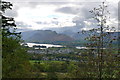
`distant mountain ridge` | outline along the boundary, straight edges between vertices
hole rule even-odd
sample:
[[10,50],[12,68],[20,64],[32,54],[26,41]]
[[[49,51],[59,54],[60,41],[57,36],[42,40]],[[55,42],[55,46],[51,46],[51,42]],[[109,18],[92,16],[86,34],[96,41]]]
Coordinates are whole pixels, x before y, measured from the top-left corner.
[[29,42],[45,42],[50,41],[48,42],[61,41],[74,41],[74,38],[71,37],[64,34],[59,34],[54,31],[48,30],[32,30],[34,31],[30,31],[22,32],[22,39]]
[[[22,32],[22,39],[26,41],[27,42],[49,42],[64,41],[75,41],[76,40],[81,42],[85,42],[84,38],[88,37],[87,36],[87,32],[86,34],[82,34],[82,32],[77,33],[79,32],[74,32],[67,30],[60,32],[62,33],[57,33],[56,31],[48,30],[34,30],[30,31]],[[111,34],[111,38],[112,37],[116,36],[118,38],[119,37],[120,39],[120,32],[113,32],[115,33]],[[118,41],[117,42],[118,44]]]

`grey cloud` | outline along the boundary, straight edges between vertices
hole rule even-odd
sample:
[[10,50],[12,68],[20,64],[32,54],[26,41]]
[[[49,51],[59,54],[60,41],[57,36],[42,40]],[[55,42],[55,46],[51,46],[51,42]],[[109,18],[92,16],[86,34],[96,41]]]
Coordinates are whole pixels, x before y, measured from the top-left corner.
[[[55,6],[66,4],[71,2],[67,1],[61,1],[51,0],[53,1],[49,0],[23,0],[25,1],[21,0],[5,0],[11,2],[14,4],[20,5],[18,6],[20,7],[27,7],[34,8],[39,5],[57,5]],[[23,6],[21,6],[21,5],[22,5]]]
[[79,10],[78,8],[68,7],[63,7],[56,10],[56,12],[59,12],[69,14],[76,14],[80,11]]
[[41,1],[35,2],[37,1],[33,2],[35,1],[31,2],[26,2],[25,4],[27,5],[23,7],[28,7],[35,8],[36,6],[43,5],[52,5],[59,6],[71,3],[69,2],[58,2],[54,1],[56,2],[51,2],[47,0],[48,1]]
[[17,11],[15,10],[7,10],[5,13],[6,17],[7,16],[17,17],[18,15]]
[[[93,3],[93,2],[90,3],[90,2],[84,2],[84,3],[79,2],[79,3],[72,3],[78,6],[77,7],[74,6],[74,7],[71,7],[71,6],[62,7],[57,9],[56,12],[66,13],[65,14],[73,14],[73,15],[79,15],[79,16],[85,17],[85,18],[89,18],[92,15],[88,12],[99,4],[99,2],[95,2]],[[78,7],[79,6],[79,7]]]
[[120,6],[114,6],[117,5],[116,3],[115,5],[111,6],[109,6],[110,9],[109,10],[111,14],[110,13],[111,17],[111,18],[115,18],[118,19],[118,11],[120,10],[118,10],[120,7]]
[[40,5],[39,2],[30,2],[26,3],[27,5],[27,7],[35,8],[37,5]]
[[54,18],[52,19],[57,20],[59,18]]
[[119,0],[118,7],[118,23],[119,21],[118,25],[118,29],[120,32],[120,26],[119,28],[120,24],[120,2]]
[[31,30],[33,29],[28,28],[33,26],[27,24],[23,22],[16,22],[17,28],[16,32],[17,31],[18,32],[22,32]]
[[52,23],[58,25],[59,22],[57,21],[52,21]]
[[[43,22],[35,22],[38,24],[49,24],[51,23]],[[56,25],[58,25],[59,22],[57,21],[52,21],[50,22]]]
[[48,24],[50,23],[44,22],[39,22],[41,21],[35,23],[40,24]]
[[42,22],[35,22],[38,24],[42,24]]
[[[85,20],[89,21],[93,23],[97,23],[95,22],[97,21],[93,20],[94,21],[88,20],[93,18],[91,17],[95,15],[92,15],[89,11],[93,9],[94,7],[98,8],[101,3],[97,2],[99,3],[86,3],[85,2],[84,7],[81,8],[80,13],[81,14],[77,15],[74,19],[73,17],[73,22],[76,23],[77,27],[78,26],[81,24],[84,28],[85,24],[82,22]],[[110,14],[111,18],[117,18],[118,16],[118,8],[114,5],[109,5],[108,8],[109,12],[110,10],[111,16]],[[91,25],[91,27],[92,27],[92,26]],[[93,25],[93,27],[94,27],[94,26]]]
[[[64,7],[60,7],[55,11],[58,12],[64,13],[66,14],[70,14],[77,15],[74,19],[73,17],[73,22],[76,23],[76,26],[73,26],[78,28],[75,30],[85,27],[85,25],[83,21],[88,19],[92,17],[91,13],[88,12],[95,7],[98,7],[101,3],[102,0],[99,1],[99,0],[96,0],[96,2],[80,2],[76,3],[76,2],[72,4],[75,4],[80,7],[74,7],[68,6]],[[48,5],[49,8],[49,5],[54,5],[56,6],[63,5],[71,3],[70,1],[66,1],[65,3],[65,1],[61,2],[53,1],[52,2],[49,0],[24,0],[26,1],[18,0],[9,0],[13,2],[13,6],[14,4],[14,3],[20,7],[20,8],[23,7],[29,7],[34,8],[38,5]],[[113,4],[112,3],[110,10],[111,14],[111,18],[119,17],[118,16],[117,17],[118,13],[117,7],[114,7],[117,5]],[[53,23],[58,24],[57,22],[53,22]],[[14,14],[13,16],[15,16],[15,14],[16,13],[11,13]],[[41,22],[36,23],[39,24],[41,24]],[[26,25],[29,26],[31,25]],[[8,14],[10,14],[9,12]],[[45,22],[44,24],[46,24]]]
[[16,22],[16,25],[19,27],[32,27],[32,26],[27,24],[23,22]]
[[19,2],[100,2],[105,0],[78,0],[80,1],[76,0],[72,1],[74,0],[6,0],[6,1]]
[[[73,23],[76,23],[76,26],[80,27],[79,26],[82,28],[84,27],[83,21],[85,21],[79,17],[74,17],[73,19]],[[83,26],[80,26],[81,25]]]

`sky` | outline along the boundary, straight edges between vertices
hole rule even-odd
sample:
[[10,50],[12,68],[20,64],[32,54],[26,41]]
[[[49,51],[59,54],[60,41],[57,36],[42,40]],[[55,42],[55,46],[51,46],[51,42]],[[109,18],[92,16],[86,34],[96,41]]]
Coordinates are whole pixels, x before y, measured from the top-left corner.
[[[5,14],[5,15],[9,16],[14,17],[15,21],[16,21],[17,27],[20,31],[37,30],[57,29],[63,28],[61,29],[68,28],[75,29],[79,31],[80,30],[88,30],[94,27],[96,27],[94,23],[96,21],[91,19],[92,15],[89,11],[93,9],[95,7],[99,7],[99,5],[105,0],[4,0],[6,1],[10,1],[13,5],[13,9],[11,10],[7,10]],[[106,4],[108,5],[108,8],[107,8],[110,12],[110,18],[107,24],[108,24],[117,28],[118,28],[118,1],[120,0],[106,0]]]

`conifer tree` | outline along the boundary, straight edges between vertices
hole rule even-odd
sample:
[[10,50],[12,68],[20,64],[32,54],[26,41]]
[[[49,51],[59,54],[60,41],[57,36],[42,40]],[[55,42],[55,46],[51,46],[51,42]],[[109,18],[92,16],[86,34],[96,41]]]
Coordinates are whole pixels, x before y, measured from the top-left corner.
[[14,18],[5,16],[3,13],[5,13],[6,10],[11,9],[12,9],[12,5],[13,6],[10,2],[1,1],[0,6],[1,4],[1,8],[0,15],[1,13],[1,18],[2,26],[1,24],[2,36],[2,77],[5,78],[22,78],[29,77],[30,74],[29,73],[30,68],[28,60],[27,54],[25,50],[20,44],[21,42],[20,33],[17,33],[16,30],[17,29],[16,26]]

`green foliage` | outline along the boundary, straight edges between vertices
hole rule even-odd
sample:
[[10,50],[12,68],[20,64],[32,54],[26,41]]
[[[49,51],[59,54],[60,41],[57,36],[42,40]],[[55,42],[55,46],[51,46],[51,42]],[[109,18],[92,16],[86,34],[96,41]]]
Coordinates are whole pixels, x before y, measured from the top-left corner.
[[[25,48],[24,48],[20,45],[21,41],[20,37],[20,33],[16,33],[16,27],[15,23],[14,18],[7,17],[3,15],[2,16],[2,28],[1,26],[2,32],[2,67],[3,65],[2,72],[2,77],[5,78],[26,78],[30,77],[30,67],[31,69],[29,62]],[[1,11],[4,12],[5,12],[6,9],[12,9],[12,4],[9,2],[2,1],[1,3],[2,7]]]
[[47,80],[58,80],[58,78],[56,74],[57,73],[51,72],[49,72],[47,75]]
[[3,78],[16,78],[20,77],[22,78],[27,77],[31,74],[29,74],[30,67],[30,63],[29,65],[27,54],[24,48],[21,47],[17,40],[14,40],[12,37],[4,39],[5,43],[2,43],[6,45],[7,43],[7,46],[3,46],[2,50],[3,48],[3,55],[2,53],[3,59],[2,58],[3,65],[3,70],[2,68],[3,75],[2,73]]

